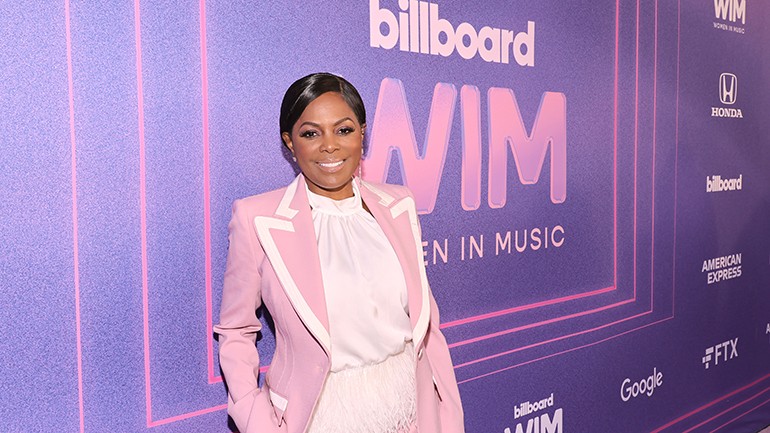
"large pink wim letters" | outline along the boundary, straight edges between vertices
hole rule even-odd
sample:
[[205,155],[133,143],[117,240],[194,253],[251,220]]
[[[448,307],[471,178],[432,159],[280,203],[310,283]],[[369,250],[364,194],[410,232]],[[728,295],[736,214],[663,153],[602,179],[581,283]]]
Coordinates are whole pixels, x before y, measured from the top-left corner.
[[527,134],[513,90],[502,88],[490,88],[488,92],[489,114],[489,166],[488,203],[491,208],[500,208],[505,205],[507,196],[507,144],[509,144],[514,157],[519,178],[522,184],[533,184],[538,182],[549,143],[551,147],[551,177],[550,194],[552,203],[563,203],[566,198],[566,96],[561,92],[544,92],[530,136]]
[[427,128],[423,155],[420,156],[403,85],[400,80],[392,78],[384,78],[381,84],[369,145],[368,155],[363,164],[364,179],[385,183],[391,159],[391,152],[396,151],[400,157],[401,176],[404,184],[410,188],[414,194],[418,212],[422,214],[431,213],[434,209],[440,182],[443,171],[455,108],[457,91],[454,85],[445,83],[437,83],[434,89],[433,98]]

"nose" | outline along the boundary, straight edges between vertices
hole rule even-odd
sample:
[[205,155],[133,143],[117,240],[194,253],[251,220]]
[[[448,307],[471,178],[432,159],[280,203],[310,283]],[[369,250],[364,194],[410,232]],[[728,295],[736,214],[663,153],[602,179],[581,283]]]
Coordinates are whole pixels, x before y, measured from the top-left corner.
[[339,149],[339,145],[337,142],[337,137],[333,134],[324,134],[321,145],[319,150],[322,152],[326,152],[331,153]]

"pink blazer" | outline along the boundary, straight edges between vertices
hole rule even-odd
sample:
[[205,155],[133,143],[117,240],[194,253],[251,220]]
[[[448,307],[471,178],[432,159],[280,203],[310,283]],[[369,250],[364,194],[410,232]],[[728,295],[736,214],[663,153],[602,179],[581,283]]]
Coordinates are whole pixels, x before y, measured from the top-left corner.
[[[323,285],[313,224],[303,176],[299,175],[288,187],[235,201],[229,228],[229,245],[219,323],[214,329],[219,336],[220,363],[228,389],[228,411],[241,433],[284,432],[304,433],[330,367],[330,337]],[[407,188],[393,185],[360,182],[362,198],[394,248],[405,275],[416,360],[417,406],[417,426],[420,433],[464,433],[463,413],[453,368],[445,338],[440,331],[438,310],[427,281],[423,259],[420,228],[413,197]],[[263,302],[274,317],[276,346],[272,362],[261,387],[257,383],[260,366],[259,356],[255,346],[256,335],[261,326],[254,312]]]

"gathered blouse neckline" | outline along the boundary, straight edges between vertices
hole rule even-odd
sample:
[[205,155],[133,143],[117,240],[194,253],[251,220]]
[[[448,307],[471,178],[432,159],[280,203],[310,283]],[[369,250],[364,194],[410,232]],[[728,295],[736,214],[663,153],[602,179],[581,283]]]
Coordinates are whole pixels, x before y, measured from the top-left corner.
[[309,203],[314,212],[319,212],[331,215],[344,216],[352,215],[361,211],[366,212],[363,205],[358,184],[355,179],[351,182],[354,196],[338,200],[333,199],[313,192],[306,186]]

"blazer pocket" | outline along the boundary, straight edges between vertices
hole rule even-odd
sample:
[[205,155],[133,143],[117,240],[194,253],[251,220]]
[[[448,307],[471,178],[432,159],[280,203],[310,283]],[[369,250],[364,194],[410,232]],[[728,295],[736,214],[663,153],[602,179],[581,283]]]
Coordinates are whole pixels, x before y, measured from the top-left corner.
[[285,412],[288,405],[288,401],[286,397],[278,393],[272,389],[268,389],[270,401],[273,407],[274,412],[278,422],[279,427],[283,424]]
[[[435,377],[435,369],[431,360],[428,357],[428,364],[430,368],[431,372],[431,377],[434,389],[439,402],[443,402],[443,400],[438,382]],[[418,363],[423,355],[424,348],[421,348],[418,357]]]
[[441,393],[439,390],[438,384],[434,376],[432,376],[432,378],[434,389],[439,401],[442,402],[443,400],[441,394]]

